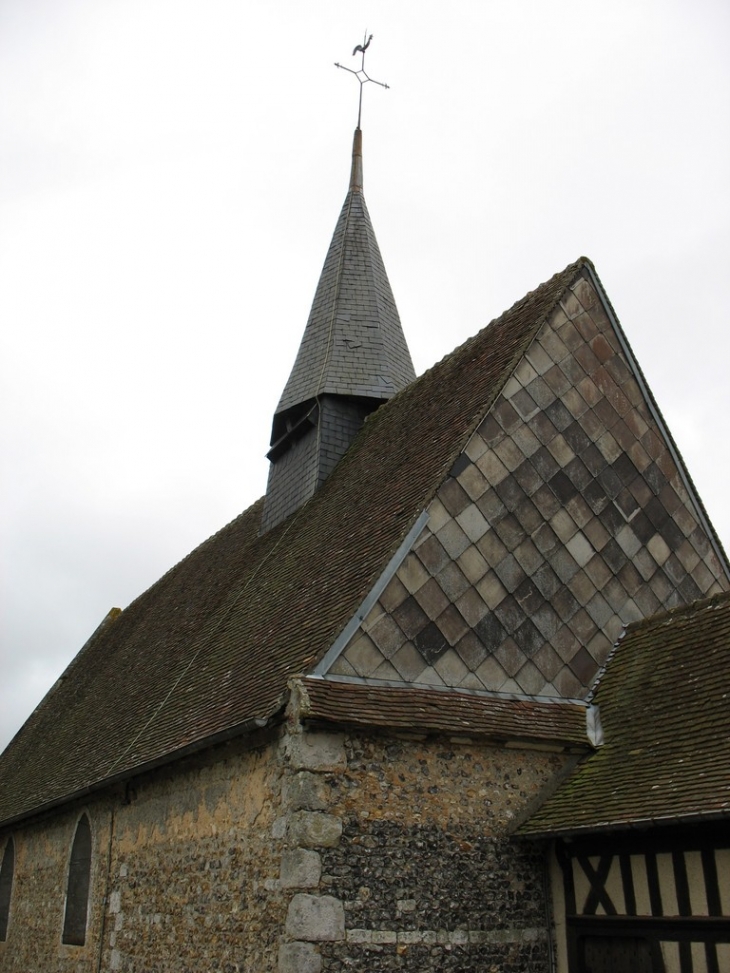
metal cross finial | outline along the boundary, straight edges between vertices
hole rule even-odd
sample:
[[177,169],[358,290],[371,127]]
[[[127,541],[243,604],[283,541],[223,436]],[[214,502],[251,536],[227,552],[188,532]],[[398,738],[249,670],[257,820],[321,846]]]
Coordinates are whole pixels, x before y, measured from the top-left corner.
[[360,52],[362,57],[360,69],[354,70],[336,62],[335,66],[345,70],[355,75],[360,85],[358,116],[357,128],[360,129],[362,104],[362,93],[364,84],[368,82],[372,82],[387,89],[388,85],[371,78],[367,75],[364,69],[364,65],[365,53],[369,46],[373,38],[372,33],[368,38],[366,30],[364,37],[363,43],[355,47],[353,51],[353,56]]

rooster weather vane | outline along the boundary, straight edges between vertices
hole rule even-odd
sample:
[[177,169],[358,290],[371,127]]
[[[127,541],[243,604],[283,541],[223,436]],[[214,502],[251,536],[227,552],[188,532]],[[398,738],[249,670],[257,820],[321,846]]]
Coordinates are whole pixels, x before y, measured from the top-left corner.
[[372,34],[368,37],[366,31],[362,44],[357,45],[352,52],[352,56],[361,53],[361,65],[359,69],[355,70],[336,62],[335,66],[351,73],[356,77],[360,85],[358,116],[357,128],[360,130],[362,105],[362,97],[363,87],[367,82],[371,82],[388,89],[389,85],[371,78],[367,74],[364,69],[365,54],[373,38]]

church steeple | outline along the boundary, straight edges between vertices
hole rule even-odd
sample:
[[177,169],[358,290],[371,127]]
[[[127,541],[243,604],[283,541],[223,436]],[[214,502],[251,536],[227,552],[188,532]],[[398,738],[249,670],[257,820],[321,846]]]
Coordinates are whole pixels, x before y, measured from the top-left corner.
[[269,457],[271,463],[262,526],[264,532],[286,518],[314,494],[334,468],[355,437],[367,415],[415,378],[413,365],[363,195],[362,132],[358,126],[354,136],[350,185],[327,255],[297,357],[274,416]]

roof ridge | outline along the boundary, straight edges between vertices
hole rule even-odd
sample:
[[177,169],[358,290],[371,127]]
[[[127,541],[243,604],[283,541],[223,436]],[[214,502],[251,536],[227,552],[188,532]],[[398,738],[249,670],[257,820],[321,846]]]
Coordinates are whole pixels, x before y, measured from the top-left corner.
[[632,622],[627,625],[621,638],[630,633],[633,634],[647,628],[651,628],[668,622],[679,616],[689,617],[726,602],[730,603],[730,591],[719,592],[701,599],[696,600],[688,604],[675,606],[671,608],[657,612],[649,617]]
[[[567,276],[573,270],[577,271],[586,263],[593,268],[592,262],[586,257],[579,258],[531,290],[496,317],[492,319],[477,332],[466,339],[463,343],[444,355],[441,359],[429,367],[408,386],[391,399],[386,405],[391,405],[394,400],[400,397],[449,360],[464,352],[467,347],[477,344],[483,339],[486,331],[511,316],[519,310],[526,309],[535,299],[538,293],[558,283],[559,279]],[[540,325],[559,302],[558,297],[553,305],[543,314],[539,320]]]
[[[486,332],[504,322],[519,310],[526,310],[539,292],[558,282],[561,277],[567,277],[570,271],[578,271],[585,262],[592,267],[591,261],[585,257],[580,258],[532,290],[497,317],[492,319],[475,334],[471,336],[428,368],[368,416],[365,421],[366,425],[373,423],[389,415],[392,410],[397,408],[409,396],[418,394],[422,385],[449,362],[466,353],[467,349],[475,346],[485,339]],[[558,298],[535,322],[532,331],[531,339],[549,314],[559,302]]]
[[[586,257],[581,257],[529,292],[450,352],[444,356],[367,417],[365,424],[386,420],[392,411],[399,408],[408,396],[419,394],[423,383],[433,379],[434,374],[487,339],[487,333],[521,312],[527,313],[540,294],[565,278],[566,282],[560,294],[569,286],[568,279],[574,279],[586,263],[592,268],[592,262]],[[482,403],[444,464],[432,488],[426,495],[424,503],[428,503],[458,456],[501,392],[505,382],[495,383],[492,396]],[[525,339],[515,349],[509,361],[502,370],[503,375],[509,376],[534,339],[541,326],[560,301],[560,295],[534,320]]]

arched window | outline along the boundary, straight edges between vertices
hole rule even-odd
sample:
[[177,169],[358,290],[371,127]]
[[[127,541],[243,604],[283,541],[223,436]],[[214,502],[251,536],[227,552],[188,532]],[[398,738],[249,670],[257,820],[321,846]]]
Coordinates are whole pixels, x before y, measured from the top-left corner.
[[0,868],[0,941],[5,941],[7,937],[14,870],[14,842],[11,835],[6,844]]
[[64,924],[62,942],[66,944],[81,945],[85,944],[91,867],[91,852],[92,848],[91,831],[88,817],[85,813],[78,822],[72,848],[69,866]]

